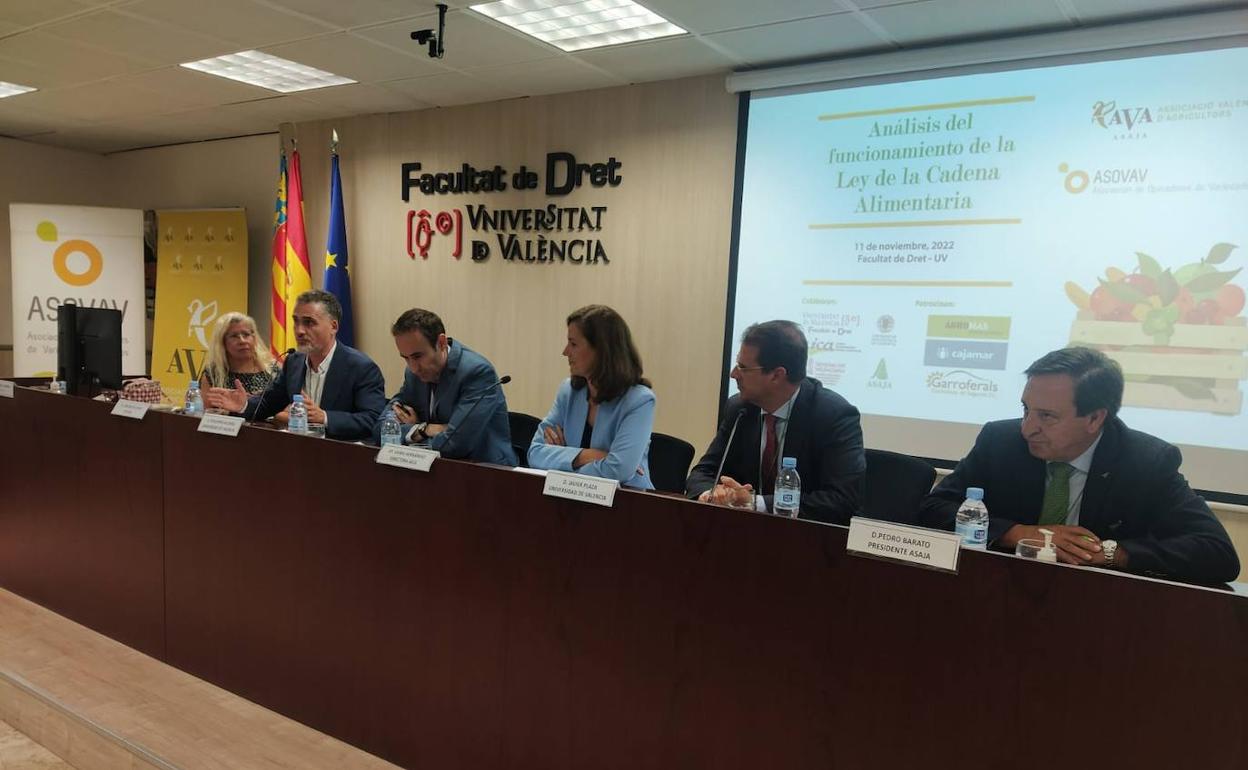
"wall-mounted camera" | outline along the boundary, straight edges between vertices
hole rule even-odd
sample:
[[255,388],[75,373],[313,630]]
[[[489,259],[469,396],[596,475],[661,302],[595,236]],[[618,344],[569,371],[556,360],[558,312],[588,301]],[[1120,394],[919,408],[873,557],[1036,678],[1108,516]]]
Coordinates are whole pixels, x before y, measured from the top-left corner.
[[411,39],[415,41],[420,45],[428,45],[428,57],[439,59],[443,57],[445,51],[444,47],[445,37],[445,19],[448,8],[446,4],[440,3],[436,6],[438,10],[438,25],[436,31],[432,29],[417,30],[411,33]]

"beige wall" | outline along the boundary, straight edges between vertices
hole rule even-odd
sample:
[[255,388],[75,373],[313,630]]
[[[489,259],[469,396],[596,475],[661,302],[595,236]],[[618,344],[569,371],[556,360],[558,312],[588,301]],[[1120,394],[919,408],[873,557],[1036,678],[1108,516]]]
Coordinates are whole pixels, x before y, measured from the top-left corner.
[[[314,274],[323,269],[331,129],[338,129],[350,245],[358,346],[379,360],[391,389],[397,390],[403,370],[387,329],[397,315],[411,306],[429,307],[443,317],[450,334],[491,359],[500,373],[514,376],[506,391],[511,409],[544,416],[567,369],[562,354],[568,312],[589,302],[613,305],[629,322],[658,397],[656,430],[684,437],[701,449],[714,432],[722,351],[736,132],[736,100],[723,89],[722,78],[712,77],[435,110],[294,125],[301,153]],[[611,264],[519,264],[502,259],[494,235],[476,235],[491,243],[494,254],[484,263],[451,259],[448,240],[436,238],[427,261],[406,256],[406,212],[423,208],[435,211],[486,203],[491,209],[545,206],[551,202],[564,206],[608,206],[601,235]],[[479,168],[499,164],[513,173],[523,164],[543,170],[547,152],[570,151],[583,161],[620,160],[623,183],[617,188],[584,188],[562,198],[547,198],[543,191],[427,196],[415,192],[409,205],[400,196],[401,163],[421,162],[425,171],[452,170],[467,162]]]

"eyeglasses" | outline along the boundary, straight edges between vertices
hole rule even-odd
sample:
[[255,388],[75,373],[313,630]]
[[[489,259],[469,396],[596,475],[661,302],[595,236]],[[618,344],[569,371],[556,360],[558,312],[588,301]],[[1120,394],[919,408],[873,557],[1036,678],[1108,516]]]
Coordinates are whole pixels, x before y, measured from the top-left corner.
[[736,371],[743,372],[759,370],[766,370],[766,367],[762,366],[742,366],[738,361],[733,368]]

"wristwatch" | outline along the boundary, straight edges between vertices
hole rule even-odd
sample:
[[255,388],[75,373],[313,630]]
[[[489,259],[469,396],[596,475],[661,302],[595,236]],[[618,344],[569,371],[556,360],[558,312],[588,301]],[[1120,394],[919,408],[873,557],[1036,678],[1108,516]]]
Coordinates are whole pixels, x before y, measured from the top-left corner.
[[1116,563],[1115,558],[1118,545],[1115,540],[1103,540],[1101,544],[1106,561],[1106,566],[1110,568],[1116,568]]
[[428,435],[425,433],[429,423],[426,420],[425,422],[421,422],[415,425],[415,432],[419,439],[423,441],[428,439]]

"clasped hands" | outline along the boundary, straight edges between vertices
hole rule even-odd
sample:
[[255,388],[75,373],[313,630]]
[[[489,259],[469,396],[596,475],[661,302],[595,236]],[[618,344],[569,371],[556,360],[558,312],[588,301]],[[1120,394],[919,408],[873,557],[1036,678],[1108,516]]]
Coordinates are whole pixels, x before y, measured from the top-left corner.
[[700,494],[697,501],[739,508],[754,508],[755,493],[751,484],[741,484],[729,476],[721,476],[718,484]]
[[[245,411],[250,395],[243,386],[241,381],[236,378],[233,388],[211,387],[204,392],[203,397],[206,408],[219,409],[234,413],[240,413]],[[303,392],[303,402],[307,410],[309,424],[323,424],[327,422],[326,413],[309,397],[307,393]],[[285,423],[286,419],[282,418],[289,413],[285,409],[277,419],[278,423]]]
[[[1015,525],[1001,537],[1001,544],[1011,549],[1022,539],[1031,539],[1043,541],[1045,536],[1039,530],[1044,529],[1053,533],[1051,540],[1059,561],[1070,564],[1102,567],[1107,565],[1100,538],[1084,527],[1069,525]],[[1116,557],[1117,566],[1121,566],[1124,560],[1124,552],[1119,548]]]

